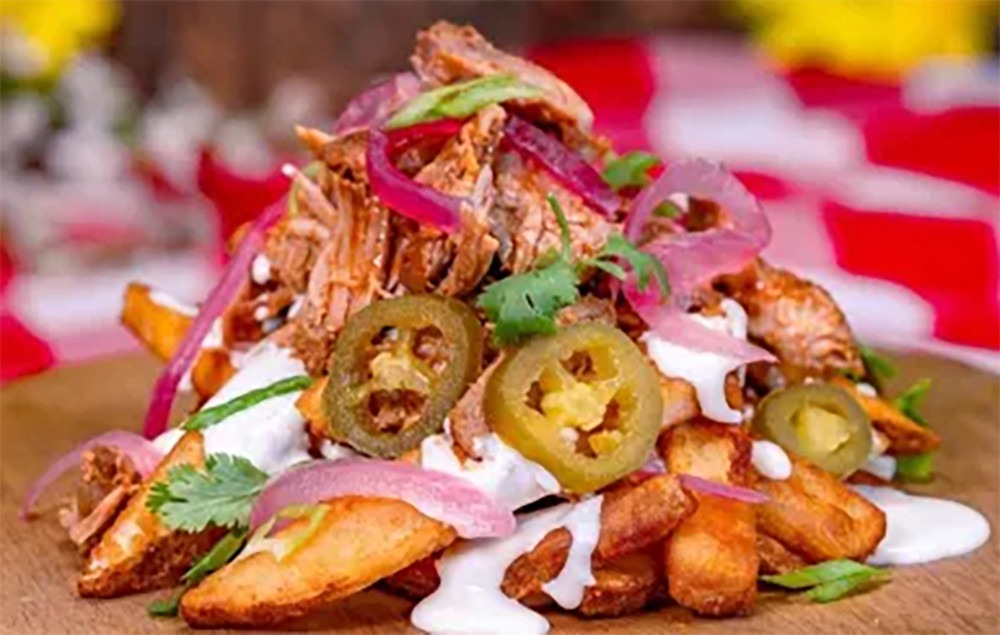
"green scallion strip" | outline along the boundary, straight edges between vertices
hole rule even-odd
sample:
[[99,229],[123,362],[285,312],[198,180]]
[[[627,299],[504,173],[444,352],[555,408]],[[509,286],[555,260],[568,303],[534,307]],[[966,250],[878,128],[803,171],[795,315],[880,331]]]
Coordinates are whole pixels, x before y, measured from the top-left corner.
[[465,118],[490,105],[511,100],[536,98],[541,94],[541,90],[510,75],[492,75],[461,83],[449,85],[423,93],[404,105],[386,124],[386,129],[400,128],[444,118]]
[[845,559],[839,559],[811,566],[784,574],[760,576],[762,580],[771,584],[794,590],[810,589],[805,595],[810,599],[817,602],[830,602],[849,594],[869,583],[888,579],[889,575],[888,571]]
[[230,532],[213,546],[211,550],[194,564],[181,578],[183,584],[182,588],[168,598],[152,601],[146,609],[149,614],[156,617],[172,617],[177,615],[181,598],[186,591],[211,574],[224,566],[239,552],[245,541],[246,535],[245,531]]
[[205,409],[197,413],[184,422],[181,427],[185,430],[203,430],[222,421],[235,414],[269,399],[308,388],[313,382],[312,378],[303,375],[286,378],[265,387],[251,391],[219,405]]

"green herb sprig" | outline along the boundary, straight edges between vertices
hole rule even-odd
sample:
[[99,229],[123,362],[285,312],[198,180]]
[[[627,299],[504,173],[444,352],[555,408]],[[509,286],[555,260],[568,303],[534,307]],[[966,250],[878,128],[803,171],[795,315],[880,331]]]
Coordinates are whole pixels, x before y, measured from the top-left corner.
[[554,333],[556,329],[555,316],[560,309],[578,301],[581,275],[587,268],[597,268],[620,280],[626,279],[627,272],[620,262],[624,262],[634,274],[639,291],[645,291],[653,279],[658,284],[661,299],[666,299],[670,290],[666,272],[659,260],[641,251],[623,236],[617,234],[610,236],[599,255],[577,261],[573,260],[569,225],[562,207],[554,196],[550,194],[548,200],[560,227],[561,246],[559,251],[553,250],[540,259],[541,266],[531,271],[511,276],[489,285],[478,299],[477,304],[494,324],[494,337],[500,345],[510,345],[529,335]]
[[632,151],[607,161],[601,174],[605,182],[616,191],[629,187],[642,188],[650,183],[649,170],[660,164],[660,159],[654,155],[639,151]]
[[210,525],[235,529],[247,526],[253,501],[263,489],[268,477],[266,473],[258,469],[247,459],[226,454],[212,454],[207,457],[204,470],[200,470],[189,464],[177,466],[168,471],[166,479],[153,484],[147,502],[147,507],[154,513],[170,528],[193,532],[201,531]]

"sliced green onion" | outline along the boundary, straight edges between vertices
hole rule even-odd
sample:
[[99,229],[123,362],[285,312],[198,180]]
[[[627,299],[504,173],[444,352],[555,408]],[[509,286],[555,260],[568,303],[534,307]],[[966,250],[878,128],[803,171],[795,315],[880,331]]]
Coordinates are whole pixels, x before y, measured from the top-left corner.
[[932,384],[930,378],[921,378],[894,400],[894,404],[897,409],[913,421],[923,426],[927,427],[929,424],[920,411],[920,407]]
[[858,346],[866,371],[877,381],[892,379],[897,373],[897,369],[894,363],[887,358],[882,356],[871,348],[866,345],[859,343]]
[[607,162],[601,174],[604,181],[616,191],[626,187],[643,187],[650,182],[648,171],[660,163],[659,158],[651,154],[639,151],[632,151]]
[[492,104],[519,99],[530,99],[538,97],[541,93],[540,89],[524,82],[511,75],[491,75],[473,80],[443,87],[423,93],[404,105],[386,124],[386,129],[395,129],[444,118],[465,118]]
[[155,617],[172,617],[177,615],[181,598],[185,592],[209,575],[225,566],[236,554],[244,544],[246,535],[244,531],[229,533],[215,544],[212,549],[196,562],[181,578],[183,584],[182,588],[167,598],[153,601],[147,607],[148,614]]
[[[247,546],[248,552],[257,551],[270,551],[279,563],[297,550],[310,538],[315,534],[330,508],[328,505],[318,505],[292,505],[284,508],[255,531]],[[303,529],[291,535],[280,538],[268,537],[278,519],[294,520],[302,518],[308,518],[309,522]]]
[[283,379],[268,386],[248,392],[220,405],[205,409],[197,413],[184,422],[181,427],[185,430],[202,430],[216,424],[237,413],[269,399],[308,388],[313,382],[312,378],[302,375]]
[[[923,401],[932,385],[930,378],[921,378],[894,400],[894,406],[907,417],[921,426],[928,427],[929,423],[920,410]],[[930,451],[923,454],[896,456],[896,475],[901,480],[912,482],[926,482],[931,480],[933,473],[934,454]]]
[[840,598],[872,582],[887,580],[889,576],[888,571],[845,559],[838,559],[811,566],[784,574],[761,576],[762,581],[793,590],[811,589],[805,595],[810,599],[817,602],[829,602]]
[[906,455],[896,456],[896,476],[901,480],[911,482],[926,482],[930,481],[933,475],[934,455],[931,451],[915,455]]

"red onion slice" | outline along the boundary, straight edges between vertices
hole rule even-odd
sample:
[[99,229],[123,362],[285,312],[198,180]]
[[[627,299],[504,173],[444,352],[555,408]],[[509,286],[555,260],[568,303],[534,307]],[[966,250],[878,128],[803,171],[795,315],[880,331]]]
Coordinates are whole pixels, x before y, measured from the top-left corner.
[[366,160],[368,176],[373,190],[383,204],[398,213],[421,223],[433,226],[447,233],[455,232],[460,227],[460,212],[463,199],[447,195],[415,182],[393,165],[389,153],[389,141],[386,134],[373,128],[369,132],[369,137]]
[[658,257],[667,270],[676,304],[682,304],[698,286],[721,274],[738,271],[760,253],[770,240],[771,228],[766,216],[756,200],[737,178],[719,164],[694,158],[673,164],[655,181],[642,191],[636,200],[625,224],[625,233],[633,242],[641,239],[642,231],[652,212],[659,204],[673,194],[684,194],[713,201],[723,209],[730,221],[729,226],[691,233],[665,235],[643,246],[643,250]]
[[604,181],[600,174],[578,154],[574,153],[555,138],[533,125],[511,114],[505,126],[503,144],[514,150],[523,157],[532,161],[544,169],[561,184],[582,198],[588,205],[606,216],[611,217],[618,211],[621,200]]
[[200,308],[198,315],[192,323],[176,352],[157,379],[143,425],[143,435],[147,438],[154,438],[166,430],[172,404],[180,382],[184,375],[193,364],[201,348],[202,342],[211,329],[215,319],[221,315],[236,295],[249,274],[251,262],[263,244],[267,230],[281,218],[286,208],[284,204],[276,204],[267,208],[254,220],[227,266],[221,278]]
[[51,484],[67,471],[80,463],[84,452],[98,446],[107,446],[119,449],[132,461],[137,471],[145,477],[152,473],[163,456],[150,441],[134,433],[125,431],[110,431],[97,436],[79,445],[53,462],[42,475],[29,488],[18,516],[23,520],[27,518],[38,500]]
[[348,103],[333,125],[332,131],[339,136],[361,129],[378,127],[392,115],[400,106],[419,94],[420,90],[420,80],[413,72],[398,73],[386,81],[375,85],[358,95]]
[[461,119],[442,119],[418,124],[403,128],[399,128],[386,132],[388,139],[388,153],[391,158],[401,151],[417,142],[429,139],[445,139],[455,136],[461,129],[465,122]]
[[688,474],[683,474],[679,476],[683,486],[687,489],[707,494],[753,504],[769,502],[770,497],[765,494],[751,489],[719,483]]
[[743,364],[759,361],[776,361],[773,355],[767,351],[743,340],[710,328],[699,322],[689,315],[669,307],[656,307],[644,304],[641,299],[633,301],[634,287],[628,286],[626,290],[626,296],[656,336],[676,345],[698,351],[715,353],[732,359]]
[[272,481],[257,499],[251,514],[251,530],[259,527],[289,505],[318,503],[339,497],[352,495],[396,499],[409,504],[425,515],[455,528],[459,535],[465,538],[507,536],[514,532],[516,525],[514,515],[476,487],[451,475],[400,462],[362,459],[346,459],[337,461],[315,461],[287,471]]

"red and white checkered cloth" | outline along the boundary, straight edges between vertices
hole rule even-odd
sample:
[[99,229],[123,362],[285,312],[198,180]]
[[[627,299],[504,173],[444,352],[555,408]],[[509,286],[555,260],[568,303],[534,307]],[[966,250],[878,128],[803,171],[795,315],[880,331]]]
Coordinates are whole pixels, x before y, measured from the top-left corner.
[[[954,357],[1000,373],[1000,264],[998,241],[1000,218],[1000,109],[996,104],[949,107],[932,112],[913,109],[916,100],[907,88],[839,78],[819,72],[780,73],[769,70],[745,45],[726,40],[672,39],[593,41],[531,49],[528,55],[565,79],[594,107],[599,131],[611,137],[619,150],[648,149],[669,160],[689,155],[724,161],[762,201],[774,225],[774,238],[764,257],[824,284],[844,307],[858,336],[868,343],[894,348],[915,348]],[[126,349],[131,345],[116,323],[121,288],[128,277],[140,277],[194,300],[208,287],[212,258],[195,256],[146,263],[141,270],[81,279],[33,280],[3,275],[4,305],[0,320],[0,381],[50,366]]]

